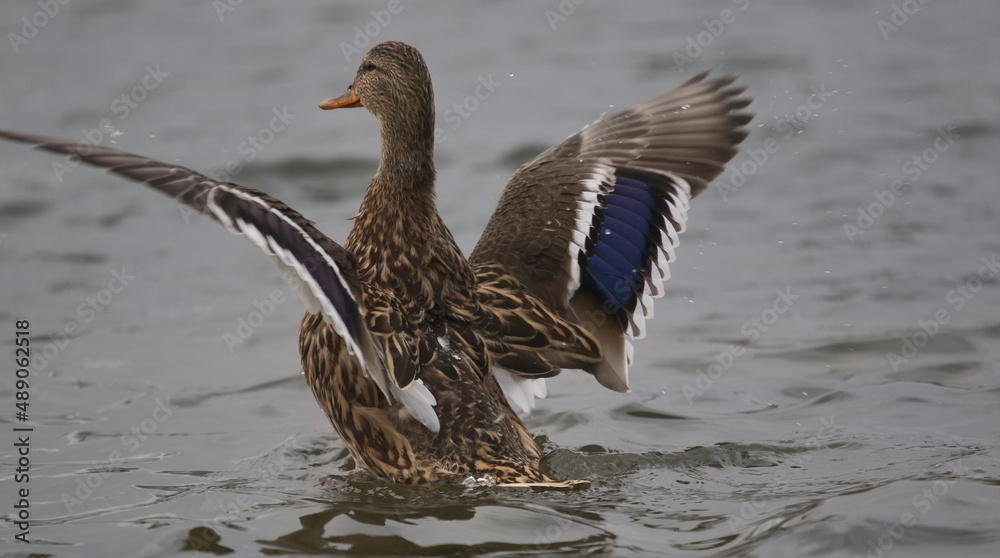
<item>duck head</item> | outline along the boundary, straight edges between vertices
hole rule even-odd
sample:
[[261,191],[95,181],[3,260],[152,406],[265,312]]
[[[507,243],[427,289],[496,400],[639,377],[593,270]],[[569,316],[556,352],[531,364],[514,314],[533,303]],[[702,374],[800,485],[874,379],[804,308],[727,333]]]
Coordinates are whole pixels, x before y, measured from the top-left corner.
[[381,172],[394,174],[430,171],[433,175],[434,120],[435,116],[433,94],[430,75],[422,55],[413,47],[401,42],[389,41],[375,46],[363,57],[353,82],[344,93],[321,102],[319,108],[326,110],[353,107],[365,107],[379,120],[382,145]]

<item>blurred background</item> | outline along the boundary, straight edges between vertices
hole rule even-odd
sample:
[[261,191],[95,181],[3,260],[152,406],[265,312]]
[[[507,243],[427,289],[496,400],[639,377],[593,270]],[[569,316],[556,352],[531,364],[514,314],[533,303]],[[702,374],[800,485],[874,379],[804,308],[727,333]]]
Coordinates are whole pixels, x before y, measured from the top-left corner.
[[[402,40],[422,51],[434,80],[440,141],[436,144],[439,211],[469,254],[513,169],[598,118],[667,91],[700,72],[738,73],[756,114],[742,152],[709,190],[694,201],[669,282],[631,369],[632,394],[611,393],[583,373],[563,373],[526,423],[542,442],[550,475],[591,480],[591,488],[570,493],[404,487],[346,475],[354,466],[299,374],[296,337],[303,306],[254,247],[153,192],[63,159],[0,141],[0,342],[12,359],[16,320],[29,320],[33,351],[29,419],[31,427],[31,548],[14,541],[13,509],[3,509],[2,556],[30,550],[52,556],[169,556],[194,551],[295,555],[347,552],[380,554],[803,555],[995,556],[1000,516],[1000,287],[1000,202],[996,162],[1000,152],[1000,8],[994,2],[713,0],[708,2],[491,2],[253,3],[232,1],[40,1],[0,5],[0,127],[113,146],[266,191],[311,217],[332,239],[343,242],[378,159],[377,124],[367,110],[321,112],[316,104],[348,87],[365,50],[383,40]],[[0,380],[0,494],[10,503],[17,488],[13,374]]]

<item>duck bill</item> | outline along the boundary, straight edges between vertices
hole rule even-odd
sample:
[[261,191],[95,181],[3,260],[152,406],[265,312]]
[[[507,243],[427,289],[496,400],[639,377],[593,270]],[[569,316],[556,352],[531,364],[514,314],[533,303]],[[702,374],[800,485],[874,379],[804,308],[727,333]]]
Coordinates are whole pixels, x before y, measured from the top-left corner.
[[361,107],[363,106],[359,98],[354,91],[353,86],[351,86],[339,96],[328,98],[319,104],[319,108],[326,110],[341,108]]

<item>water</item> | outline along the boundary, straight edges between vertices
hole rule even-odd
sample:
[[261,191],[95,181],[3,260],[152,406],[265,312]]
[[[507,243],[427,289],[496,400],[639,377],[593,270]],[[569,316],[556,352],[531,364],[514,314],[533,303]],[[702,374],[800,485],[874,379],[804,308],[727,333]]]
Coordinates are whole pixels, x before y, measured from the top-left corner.
[[[361,57],[340,43],[402,39],[422,49],[434,77],[442,142],[438,144],[440,209],[465,251],[472,249],[510,172],[541,150],[601,116],[664,92],[703,69],[740,73],[758,113],[745,149],[718,183],[694,203],[666,295],[637,350],[629,396],[609,392],[581,373],[559,377],[527,423],[546,449],[545,467],[553,477],[590,479],[591,487],[571,492],[395,486],[348,474],[354,465],[313,400],[299,372],[295,335],[302,307],[255,248],[149,191],[89,169],[57,173],[58,158],[0,144],[0,261],[4,358],[11,363],[16,319],[29,319],[37,359],[30,384],[30,547],[13,541],[15,447],[9,423],[0,428],[3,556],[171,556],[194,550],[241,555],[376,554],[695,556],[996,556],[1000,521],[1000,288],[988,265],[1000,254],[996,160],[1000,150],[1000,9],[987,0],[945,4],[890,2],[746,2],[582,4],[563,17],[556,1],[519,6],[405,3],[387,20],[380,8],[305,2],[288,5],[243,3],[219,16],[210,2],[70,3],[44,19],[37,3],[4,3],[0,127],[75,138],[100,137],[103,143],[206,171],[229,171],[234,181],[273,193],[315,220],[334,239],[344,240],[378,152],[375,121],[365,110],[320,113],[317,102],[346,88]],[[3,422],[14,423],[14,377],[6,372],[0,386]],[[22,33],[23,17],[46,21],[15,53],[8,33]]]

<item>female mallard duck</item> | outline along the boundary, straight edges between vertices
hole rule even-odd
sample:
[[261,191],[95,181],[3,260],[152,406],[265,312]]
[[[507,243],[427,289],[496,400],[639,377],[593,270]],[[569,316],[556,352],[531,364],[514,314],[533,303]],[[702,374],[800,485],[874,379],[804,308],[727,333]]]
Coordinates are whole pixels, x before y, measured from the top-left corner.
[[540,450],[511,406],[526,413],[545,392],[544,379],[570,367],[586,370],[607,388],[626,393],[633,338],[643,337],[645,319],[652,316],[652,299],[661,295],[691,198],[701,193],[736,153],[750,115],[740,110],[749,104],[731,84],[734,77],[706,80],[702,73],[668,93],[592,125],[551,148],[514,172],[472,256],[466,260],[435,208],[433,156],[435,112],[429,71],[417,49],[399,42],[385,42],[369,50],[347,92],[320,104],[320,108],[365,107],[379,120],[382,155],[345,246],[333,242],[296,211],[263,192],[212,179],[188,169],[112,149],[45,137],[0,131],[0,136],[78,159],[148,185],[217,220],[230,231],[245,236],[290,273],[308,310],[301,324],[299,347],[305,375],[314,395],[361,468],[398,483],[472,480],[507,485],[556,484],[539,471]]

